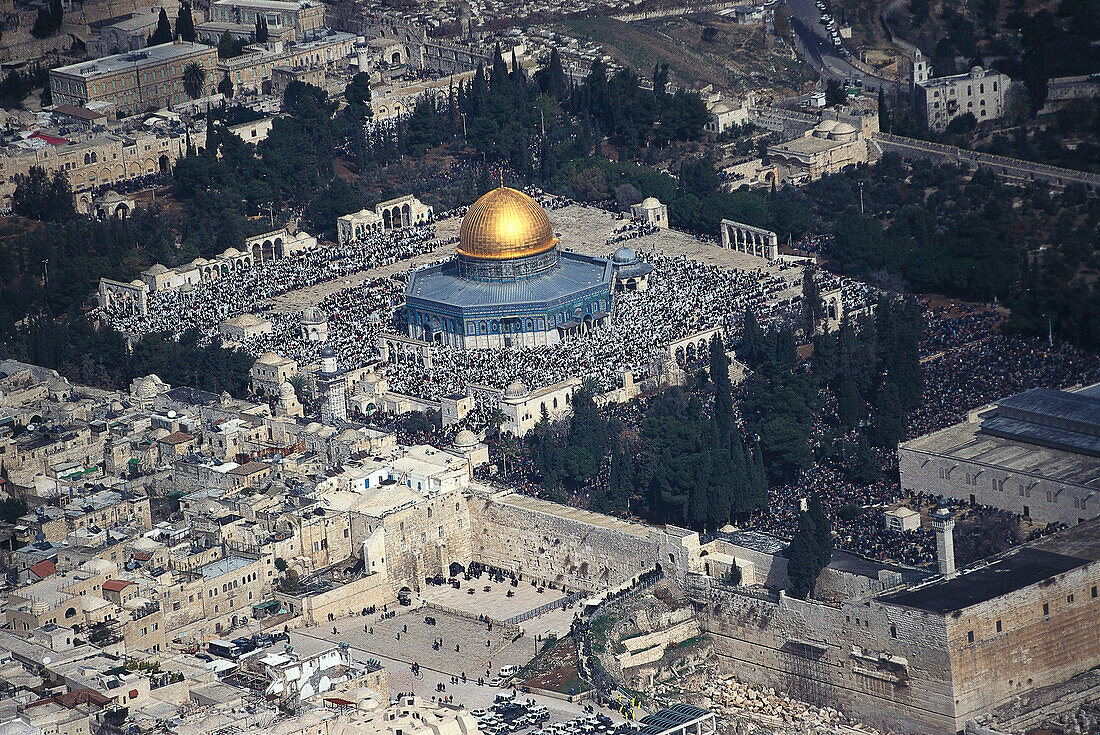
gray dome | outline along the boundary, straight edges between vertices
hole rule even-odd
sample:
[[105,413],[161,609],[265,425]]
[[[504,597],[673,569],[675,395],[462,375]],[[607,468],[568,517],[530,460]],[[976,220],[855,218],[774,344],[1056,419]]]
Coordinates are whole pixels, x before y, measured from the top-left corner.
[[612,256],[613,263],[617,265],[626,265],[635,263],[638,259],[637,253],[629,247],[624,246],[617,249]]
[[506,398],[519,398],[527,395],[528,391],[527,387],[521,381],[515,381],[508,385],[504,394]]
[[321,353],[321,358],[331,358],[335,357],[334,350],[330,344],[326,344]]
[[478,440],[475,434],[471,431],[467,429],[463,429],[456,434],[454,441],[454,447],[461,449],[468,449],[478,445]]

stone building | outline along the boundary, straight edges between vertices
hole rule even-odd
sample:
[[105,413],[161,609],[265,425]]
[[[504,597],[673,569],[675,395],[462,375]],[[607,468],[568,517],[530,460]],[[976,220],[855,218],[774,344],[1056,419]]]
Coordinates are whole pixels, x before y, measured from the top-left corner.
[[647,197],[641,202],[631,206],[631,214],[634,219],[654,226],[667,228],[669,226],[667,206],[654,197]]
[[279,386],[287,382],[294,375],[298,374],[299,366],[295,360],[281,356],[273,352],[269,352],[260,356],[253,365],[249,372],[250,378],[250,390],[254,393],[261,396],[279,396]]
[[194,62],[206,71],[206,79],[198,97],[213,93],[220,78],[216,74],[217,48],[197,43],[175,41],[139,50],[52,69],[49,74],[51,91],[55,103],[86,107],[89,103],[104,102],[111,104],[119,116],[128,116],[152,107],[168,107],[186,101],[189,97],[184,84],[185,69]]
[[723,672],[760,686],[773,686],[810,703],[833,706],[879,729],[925,733],[955,733],[976,716],[1046,685],[1061,682],[1100,663],[1100,638],[1093,623],[1100,612],[1100,520],[1093,520],[1038,542],[1020,547],[952,575],[898,589],[850,595],[835,602],[793,599],[773,589],[697,583],[689,574],[689,588],[700,612],[703,629],[713,637]]
[[1006,510],[1041,524],[1055,522],[1074,525],[1100,513],[1100,500],[1097,496],[1100,475],[1100,384],[1072,392],[1038,388],[1000,400],[994,406],[970,412],[967,421],[898,445],[901,486],[903,491],[933,493]]
[[826,118],[804,136],[768,147],[764,166],[759,175],[761,181],[768,184],[790,182],[797,183],[816,180],[829,173],[836,173],[848,166],[867,162],[871,158],[868,140],[858,128],[848,122]]
[[239,343],[256,336],[271,333],[272,325],[270,320],[249,313],[245,313],[224,321],[219,326],[219,332],[225,339],[234,341]]
[[214,43],[227,31],[237,38],[253,39],[258,18],[262,16],[267,23],[270,38],[287,41],[305,40],[325,25],[323,4],[304,0],[300,2],[290,2],[286,0],[217,0],[210,4],[206,22],[197,24],[196,31],[199,38]]
[[[188,142],[199,151],[205,148],[205,127],[187,130],[182,127],[158,126],[147,130],[139,129],[90,135],[32,149],[10,145],[0,155],[0,209],[9,209],[19,175],[26,175],[33,166],[41,167],[50,175],[60,170],[65,173],[73,190],[76,208],[79,213],[90,213],[95,198],[93,190],[151,175],[169,172],[176,161],[186,155]],[[110,214],[117,216],[117,207]]]
[[929,129],[943,131],[954,118],[971,113],[978,122],[999,119],[1004,113],[1007,89],[1012,81],[1006,74],[976,66],[967,73],[943,77],[928,78],[914,84],[914,96],[917,110]]

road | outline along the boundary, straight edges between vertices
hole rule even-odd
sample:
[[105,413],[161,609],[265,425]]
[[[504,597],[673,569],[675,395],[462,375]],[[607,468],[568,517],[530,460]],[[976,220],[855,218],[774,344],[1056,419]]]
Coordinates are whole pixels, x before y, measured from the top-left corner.
[[865,90],[876,91],[881,85],[888,91],[894,90],[898,85],[894,81],[864,73],[851,64],[833,45],[825,26],[820,23],[821,13],[817,8],[814,0],[785,0],[785,6],[791,14],[790,22],[796,37],[796,46],[799,53],[821,73],[827,77],[841,81],[849,79],[862,79]]

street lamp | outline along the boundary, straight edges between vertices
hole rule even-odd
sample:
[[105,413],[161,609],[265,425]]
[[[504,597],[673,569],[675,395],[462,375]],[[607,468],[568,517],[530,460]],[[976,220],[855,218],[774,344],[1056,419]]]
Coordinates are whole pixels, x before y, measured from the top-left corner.
[[860,181],[858,183],[860,202],[861,215],[865,215],[863,192],[864,182]]

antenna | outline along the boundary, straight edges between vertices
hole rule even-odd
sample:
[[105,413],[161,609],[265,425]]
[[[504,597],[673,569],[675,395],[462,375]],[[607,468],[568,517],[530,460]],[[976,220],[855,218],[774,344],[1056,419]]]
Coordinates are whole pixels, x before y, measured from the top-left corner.
[[498,171],[500,183],[500,187],[503,188],[503,168],[500,168]]

